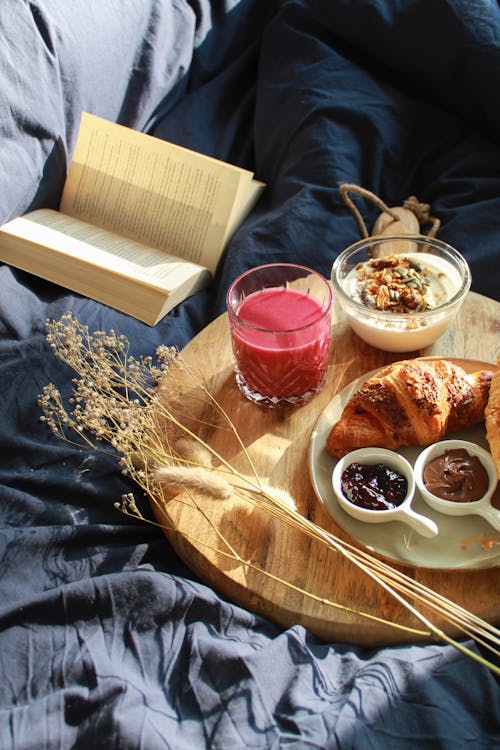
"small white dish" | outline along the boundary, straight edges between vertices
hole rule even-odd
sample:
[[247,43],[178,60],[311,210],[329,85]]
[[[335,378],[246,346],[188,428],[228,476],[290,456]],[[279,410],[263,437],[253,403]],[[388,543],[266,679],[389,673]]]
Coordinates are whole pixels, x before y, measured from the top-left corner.
[[[465,440],[445,440],[436,443],[424,449],[415,460],[414,473],[416,486],[421,496],[429,506],[443,514],[455,516],[461,516],[474,514],[483,517],[495,530],[500,530],[500,509],[494,508],[490,503],[498,482],[497,472],[491,454],[481,446]],[[444,499],[432,493],[425,484],[423,477],[424,468],[431,460],[442,455],[447,451],[461,448],[465,449],[470,455],[478,458],[481,462],[488,475],[488,487],[483,496],[478,500],[468,501],[459,501]]]
[[[411,465],[403,456],[391,450],[374,447],[353,450],[337,461],[332,474],[332,486],[340,506],[352,517],[369,524],[373,524],[397,521],[405,523],[418,533],[428,538],[436,536],[438,532],[438,526],[434,521],[427,517],[414,511],[411,506],[415,491],[415,481]],[[386,509],[368,509],[355,504],[346,497],[342,490],[342,474],[353,463],[368,465],[382,464],[396,471],[406,478],[407,484],[406,496],[402,502],[394,508]]]

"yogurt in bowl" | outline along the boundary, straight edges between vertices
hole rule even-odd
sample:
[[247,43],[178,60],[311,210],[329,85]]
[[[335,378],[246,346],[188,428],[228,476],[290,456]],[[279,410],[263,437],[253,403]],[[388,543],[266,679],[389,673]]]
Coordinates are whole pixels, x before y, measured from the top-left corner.
[[359,241],[342,252],[333,264],[331,276],[332,286],[352,328],[367,343],[384,350],[398,352],[416,351],[433,343],[448,327],[456,315],[471,284],[470,270],[463,256],[451,246],[439,240],[420,235],[401,237],[372,237]]

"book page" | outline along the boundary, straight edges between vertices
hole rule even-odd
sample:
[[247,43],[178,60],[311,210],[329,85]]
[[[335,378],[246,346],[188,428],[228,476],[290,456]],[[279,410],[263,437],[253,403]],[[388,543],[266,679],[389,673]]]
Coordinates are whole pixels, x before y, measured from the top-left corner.
[[62,212],[144,243],[206,267],[214,271],[227,238],[227,229],[238,194],[252,182],[252,173],[234,166],[88,114],[84,112],[75,151],[63,194],[61,205]]
[[159,287],[170,292],[192,275],[194,270],[199,270],[198,266],[179,259],[155,248],[144,246],[135,241],[112,233],[48,209],[41,209],[13,220],[4,226],[4,230],[23,238],[35,241],[66,256],[84,260],[88,264]]
[[235,202],[230,220],[226,232],[226,241],[230,238],[241,223],[258,201],[266,186],[263,182],[253,179],[248,186],[244,194],[239,196]]

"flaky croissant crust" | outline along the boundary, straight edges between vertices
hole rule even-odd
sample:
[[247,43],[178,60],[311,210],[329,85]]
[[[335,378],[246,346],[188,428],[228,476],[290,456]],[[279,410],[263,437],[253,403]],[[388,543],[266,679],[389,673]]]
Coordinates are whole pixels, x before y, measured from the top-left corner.
[[500,478],[500,354],[497,361],[497,370],[492,377],[488,402],[485,409],[485,417],[486,435],[492,456],[495,462],[498,477]]
[[489,393],[492,371],[486,370],[468,374],[460,366],[446,359],[409,359],[388,365],[363,383],[346,404],[339,420],[332,428],[327,438],[327,449],[335,457],[341,457],[350,451],[361,447],[376,446],[394,449],[407,445],[428,445],[443,438],[446,434],[465,428],[482,421]]

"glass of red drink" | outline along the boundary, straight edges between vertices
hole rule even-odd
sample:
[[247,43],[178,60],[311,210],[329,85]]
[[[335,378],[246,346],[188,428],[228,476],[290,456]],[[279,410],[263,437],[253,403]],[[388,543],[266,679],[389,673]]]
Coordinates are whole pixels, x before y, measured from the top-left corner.
[[272,263],[248,270],[234,280],[227,293],[227,306],[235,364],[236,382],[241,392],[250,400],[266,407],[297,406],[308,402],[316,395],[324,384],[329,358],[331,323],[332,291],[329,283],[321,274],[307,267],[286,263]]

